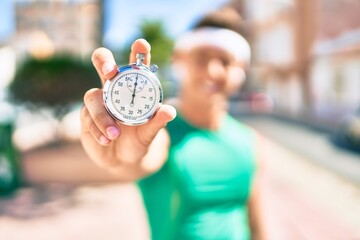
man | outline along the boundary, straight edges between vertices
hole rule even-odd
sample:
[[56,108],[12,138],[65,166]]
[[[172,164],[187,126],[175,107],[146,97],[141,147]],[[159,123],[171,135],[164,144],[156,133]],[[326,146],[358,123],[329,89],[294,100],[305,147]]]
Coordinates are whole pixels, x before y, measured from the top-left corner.
[[[144,125],[136,126],[125,126],[111,118],[104,107],[101,89],[91,89],[84,96],[85,105],[82,111],[82,145],[92,160],[99,165],[123,180],[138,181],[143,194],[145,206],[148,212],[153,239],[249,239],[253,230],[252,237],[257,236],[262,239],[261,225],[257,224],[259,219],[258,188],[256,182],[257,163],[259,158],[259,137],[254,131],[231,117],[227,111],[228,97],[239,89],[245,79],[245,73],[250,61],[250,46],[240,34],[222,27],[202,26],[185,34],[176,41],[173,59],[174,68],[178,74],[180,86],[179,95],[174,107],[164,104],[150,121]],[[114,77],[118,70],[111,52],[103,47],[94,51],[92,60],[103,84],[105,80]],[[132,44],[130,62],[135,62],[136,53],[145,53],[144,63],[150,65],[150,45],[143,39],[138,39]],[[249,221],[248,210],[251,216]]]

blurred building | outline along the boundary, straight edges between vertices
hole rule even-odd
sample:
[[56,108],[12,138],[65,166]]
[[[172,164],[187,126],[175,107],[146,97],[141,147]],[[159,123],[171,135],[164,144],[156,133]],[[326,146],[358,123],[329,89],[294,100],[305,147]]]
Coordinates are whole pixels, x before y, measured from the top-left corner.
[[316,8],[316,32],[315,39],[312,51],[312,63],[309,78],[311,82],[311,95],[313,103],[313,108],[316,115],[322,118],[336,118],[336,116],[349,112],[360,106],[360,19],[359,15],[360,11],[360,1],[356,0],[318,0]]
[[101,45],[102,31],[102,0],[15,0],[16,32],[11,45],[20,53],[29,53],[36,57],[45,57],[57,53],[67,53],[78,56],[84,57],[88,57],[95,48]]
[[249,22],[253,52],[253,78],[260,86],[264,86],[274,99],[276,112],[280,114],[318,123],[331,125],[332,120],[337,121],[341,115],[356,108],[360,103],[360,19],[357,15],[360,11],[360,2],[356,0],[317,0],[313,1],[293,0],[245,0],[241,1],[244,8],[244,13]]
[[283,111],[289,113],[296,114],[309,104],[307,95],[308,91],[308,75],[309,59],[314,30],[314,14],[313,9],[314,5],[312,1],[282,0],[256,0],[254,1],[246,1],[246,13],[249,20],[251,32],[251,38],[253,49],[253,65],[254,67],[253,76],[256,81],[260,82],[273,97],[277,111]]

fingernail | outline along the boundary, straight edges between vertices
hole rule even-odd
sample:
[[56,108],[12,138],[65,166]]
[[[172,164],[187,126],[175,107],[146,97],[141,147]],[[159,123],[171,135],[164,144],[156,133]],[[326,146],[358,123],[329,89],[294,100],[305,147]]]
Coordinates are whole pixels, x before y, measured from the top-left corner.
[[101,135],[99,139],[101,144],[105,145],[109,143],[111,141],[108,139],[103,135]]
[[105,75],[109,74],[110,72],[114,70],[114,64],[108,63],[110,62],[105,62],[102,67],[102,73]]
[[108,127],[106,130],[107,134],[110,139],[114,139],[119,136],[120,132],[119,129],[115,128],[117,127],[110,126],[112,127]]

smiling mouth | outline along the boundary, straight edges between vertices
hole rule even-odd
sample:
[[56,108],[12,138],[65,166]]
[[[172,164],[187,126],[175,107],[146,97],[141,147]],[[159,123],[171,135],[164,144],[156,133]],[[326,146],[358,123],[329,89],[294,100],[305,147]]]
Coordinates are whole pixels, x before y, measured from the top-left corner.
[[203,88],[205,93],[210,94],[212,94],[220,92],[222,89],[220,85],[218,84],[211,83],[207,83],[205,84],[204,84]]

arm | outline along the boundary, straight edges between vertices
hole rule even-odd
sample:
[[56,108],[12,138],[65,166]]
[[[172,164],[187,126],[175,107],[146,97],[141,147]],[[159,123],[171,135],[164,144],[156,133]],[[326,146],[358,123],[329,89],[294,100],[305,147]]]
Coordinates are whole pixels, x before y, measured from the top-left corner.
[[264,222],[264,216],[263,207],[262,203],[263,199],[262,193],[264,168],[264,156],[267,154],[264,154],[265,150],[264,141],[261,136],[257,134],[256,137],[256,159],[257,167],[250,197],[248,204],[249,214],[249,219],[250,227],[252,235],[252,240],[262,240],[266,239],[265,227]]
[[[169,142],[169,137],[166,131],[163,127],[175,117],[176,113],[175,109],[168,105],[162,105],[158,112],[148,123],[138,126],[125,126],[114,120],[107,112],[104,106],[102,96],[103,94],[102,89],[92,89],[87,91],[84,97],[84,106],[81,112],[81,118],[82,128],[81,141],[84,149],[91,159],[99,166],[107,170],[123,180],[134,180],[140,178],[153,172],[160,168],[167,158]],[[105,84],[106,79],[110,79],[116,75],[117,69],[112,53],[103,47],[95,50],[92,56],[92,61],[100,77],[102,84]],[[134,62],[136,53],[145,53],[145,58],[144,63],[149,65],[150,61],[150,46],[144,39],[139,39],[133,43],[130,56],[130,62]]]

